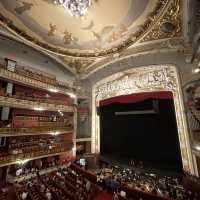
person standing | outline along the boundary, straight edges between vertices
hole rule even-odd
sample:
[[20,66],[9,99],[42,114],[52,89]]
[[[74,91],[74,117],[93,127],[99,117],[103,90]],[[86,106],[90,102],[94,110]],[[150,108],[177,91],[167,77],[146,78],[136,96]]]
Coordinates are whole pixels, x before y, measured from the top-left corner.
[[115,191],[113,195],[113,200],[119,200],[119,199],[118,195]]

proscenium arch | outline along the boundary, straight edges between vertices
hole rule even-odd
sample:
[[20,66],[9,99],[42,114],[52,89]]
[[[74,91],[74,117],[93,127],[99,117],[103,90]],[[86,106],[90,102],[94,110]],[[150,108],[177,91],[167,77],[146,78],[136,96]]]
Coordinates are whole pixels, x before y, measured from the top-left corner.
[[131,69],[116,73],[103,79],[95,84],[92,89],[92,153],[100,153],[100,126],[99,117],[97,114],[96,109],[99,105],[99,101],[109,98],[122,95],[126,95],[134,93],[146,92],[161,91],[171,91],[173,94],[177,126],[178,130],[179,141],[183,166],[183,171],[194,174],[194,169],[192,155],[189,138],[187,125],[186,118],[184,111],[183,96],[182,94],[179,76],[176,66],[170,64],[168,65],[153,65],[142,67],[133,68]]

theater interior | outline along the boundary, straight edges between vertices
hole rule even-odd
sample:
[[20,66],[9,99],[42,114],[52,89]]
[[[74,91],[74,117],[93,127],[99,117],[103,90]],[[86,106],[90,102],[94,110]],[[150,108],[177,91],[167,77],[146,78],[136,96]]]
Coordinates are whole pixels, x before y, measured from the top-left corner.
[[200,200],[200,195],[200,27],[200,0],[0,0],[0,200]]

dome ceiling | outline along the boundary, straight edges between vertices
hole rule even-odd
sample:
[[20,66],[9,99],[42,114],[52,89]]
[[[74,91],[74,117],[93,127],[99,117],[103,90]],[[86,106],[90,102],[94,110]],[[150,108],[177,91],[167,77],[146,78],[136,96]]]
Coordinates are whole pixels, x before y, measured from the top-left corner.
[[[70,16],[63,6],[56,5],[53,0],[0,0],[0,23],[10,31],[36,47],[40,47],[61,57],[64,61],[68,60],[68,56],[78,59],[84,58],[83,63],[87,65],[94,61],[98,57],[107,56],[111,54],[119,52],[136,43],[159,39],[174,37],[181,32],[181,28],[176,21],[180,16],[179,6],[180,0],[92,0],[92,4],[88,11],[87,15],[79,18]],[[159,35],[160,31],[155,28],[155,24],[159,24],[159,29],[162,29],[164,35]],[[168,12],[168,18],[163,19]],[[84,59],[90,59],[88,62]]]

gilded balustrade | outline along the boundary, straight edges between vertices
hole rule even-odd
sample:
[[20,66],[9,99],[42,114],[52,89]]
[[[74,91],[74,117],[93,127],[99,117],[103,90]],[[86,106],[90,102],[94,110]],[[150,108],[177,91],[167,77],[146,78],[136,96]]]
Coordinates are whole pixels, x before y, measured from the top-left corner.
[[74,131],[72,129],[71,127],[63,126],[53,126],[54,123],[53,122],[52,126],[46,126],[26,128],[0,128],[0,135],[7,136],[25,135],[43,134],[49,134],[53,132],[65,133],[70,132],[70,133]]
[[31,70],[30,66],[29,69],[27,69],[23,66],[17,65],[15,67],[15,71],[17,74],[21,74],[22,75],[36,80],[41,81],[48,84],[55,85],[57,84],[56,77],[54,76],[50,77],[50,75],[47,76],[47,74],[44,75],[43,73],[39,72],[40,73],[32,71],[33,69]]
[[35,110],[39,109],[38,110],[58,111],[59,110],[63,112],[74,112],[74,107],[72,106],[63,105],[59,105],[51,103],[47,103],[34,101],[22,99],[20,99],[8,96],[0,96],[0,105],[5,106],[19,108],[32,110],[36,109]]
[[57,100],[45,98],[37,98],[39,97],[35,98],[30,97],[19,95],[21,96],[17,95],[12,95],[13,98],[27,100],[31,101],[35,101],[39,103],[48,103],[60,105],[66,105],[68,104],[67,100],[59,100],[55,99]]
[[51,149],[42,149],[38,148],[38,150],[28,152],[24,153],[16,154],[17,155],[10,154],[2,156],[0,156],[0,167],[8,165],[15,164],[19,161],[28,160],[32,160],[41,158],[46,157],[57,155],[61,154],[65,152],[71,151],[73,145],[71,144],[73,143],[66,142],[64,143],[60,143],[53,146],[52,147]]
[[[36,78],[33,72],[28,74],[25,70],[24,72],[20,70],[10,71],[6,69],[5,65],[1,64],[0,65],[0,77],[17,82],[33,87],[43,89],[50,91],[58,91],[61,93],[66,94],[73,91],[75,89],[71,89],[71,87],[67,88],[66,85],[64,88],[64,85],[60,85],[59,82],[56,82],[56,84],[52,83],[52,81],[44,81],[46,80],[43,75],[39,78]],[[36,76],[39,77],[39,75]]]

